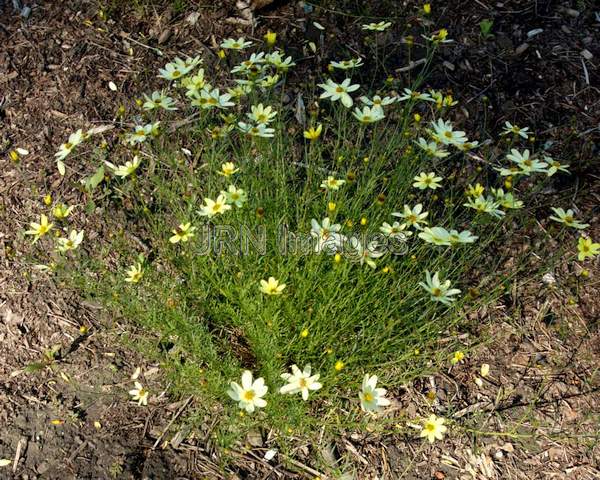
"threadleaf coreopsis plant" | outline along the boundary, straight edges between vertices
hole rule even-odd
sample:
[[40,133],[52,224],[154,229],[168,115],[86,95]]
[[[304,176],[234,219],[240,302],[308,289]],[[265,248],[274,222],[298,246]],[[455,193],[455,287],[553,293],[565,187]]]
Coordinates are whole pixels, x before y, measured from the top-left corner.
[[[385,82],[375,92],[365,88],[364,59],[331,60],[330,74],[307,91],[292,93],[290,72],[315,67],[274,48],[275,36],[267,36],[267,51],[247,52],[256,45],[243,38],[222,40],[218,63],[206,65],[201,57],[176,58],[159,69],[160,89],[143,94],[130,121],[71,134],[55,155],[60,176],[74,177],[80,169],[70,160],[74,150],[89,158],[90,176],[82,179],[86,216],[97,215],[108,235],[90,235],[72,225],[74,205],[57,204],[30,225],[25,234],[33,237],[36,258],[51,258],[37,268],[70,279],[88,296],[101,299],[112,313],[142,326],[150,335],[147,343],[173,374],[175,388],[204,397],[206,406],[225,405],[225,420],[237,407],[249,423],[266,421],[277,426],[317,424],[328,410],[343,416],[382,416],[392,403],[394,388],[422,372],[437,354],[436,341],[494,294],[502,280],[493,276],[503,259],[488,250],[510,232],[532,184],[569,169],[545,154],[520,147],[530,129],[507,123],[500,136],[511,139],[505,156],[495,156],[489,142],[474,140],[457,125],[452,96],[424,87],[422,76],[406,86]],[[432,414],[423,423],[421,435],[431,442],[446,433],[445,419]],[[551,219],[578,230],[585,228],[570,209],[555,208]],[[432,61],[435,49],[449,42],[445,29],[424,36]],[[487,283],[488,295],[477,297],[464,293],[477,286],[483,265],[494,280]],[[598,244],[582,236],[577,247],[580,261],[598,254]],[[142,406],[153,400],[140,382],[128,394]],[[375,34],[391,27],[389,21],[364,25],[362,30]]]

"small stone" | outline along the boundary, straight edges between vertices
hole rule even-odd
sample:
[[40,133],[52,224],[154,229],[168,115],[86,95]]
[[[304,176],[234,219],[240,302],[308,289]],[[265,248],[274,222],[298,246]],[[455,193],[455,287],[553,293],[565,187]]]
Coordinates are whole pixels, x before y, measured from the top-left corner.
[[515,49],[515,53],[516,55],[520,55],[524,53],[529,47],[529,44],[527,43],[523,43]]
[[580,12],[574,9],[570,8],[565,8],[564,11],[567,15],[573,17],[573,18],[577,18],[580,14]]
[[260,432],[256,430],[253,430],[247,434],[246,439],[249,444],[255,447],[262,447],[263,443],[262,436]]
[[505,443],[499,448],[502,450],[509,453],[513,453],[514,452],[514,448],[512,444],[510,443]]
[[177,449],[180,445],[186,438],[188,433],[187,429],[180,429],[175,435],[175,436],[171,439],[170,444],[172,448]]
[[273,449],[270,449],[265,453],[264,458],[267,461],[269,461],[273,459],[277,453],[277,450]]
[[195,25],[200,17],[200,12],[192,12],[186,17],[185,21],[191,25]]
[[170,28],[165,30],[164,31],[163,30],[158,39],[158,44],[162,44],[166,42],[170,37],[172,33]]
[[544,274],[542,278],[543,283],[544,283],[547,285],[552,285],[556,283],[556,280],[553,274],[549,272],[545,274]]
[[443,66],[451,71],[454,71],[455,69],[455,65],[452,63],[448,61],[444,61],[443,64]]
[[593,58],[593,54],[588,50],[587,49],[583,49],[581,52],[582,58],[583,56],[586,60],[590,60]]
[[49,469],[50,467],[48,463],[44,461],[36,467],[36,472],[41,475],[45,474]]
[[527,34],[527,36],[528,38],[532,38],[538,35],[544,31],[542,28],[538,28],[536,29],[530,30]]

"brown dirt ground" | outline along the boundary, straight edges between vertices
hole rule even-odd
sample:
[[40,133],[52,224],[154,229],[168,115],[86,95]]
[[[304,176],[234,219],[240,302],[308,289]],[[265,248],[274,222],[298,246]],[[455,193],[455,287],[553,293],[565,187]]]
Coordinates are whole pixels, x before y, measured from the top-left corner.
[[[40,2],[26,22],[0,7],[0,245],[0,421],[4,426],[0,442],[0,458],[16,459],[15,465],[0,469],[0,478],[239,478],[260,479],[321,477],[337,468],[358,479],[442,478],[495,479],[563,478],[584,479],[600,478],[598,435],[600,404],[598,369],[599,339],[598,262],[586,266],[591,275],[585,279],[578,264],[562,262],[544,282],[537,277],[516,286],[495,308],[484,311],[459,335],[467,347],[480,336],[491,338],[458,367],[415,382],[396,394],[397,411],[413,417],[426,411],[429,402],[454,405],[453,416],[466,426],[432,447],[409,435],[351,433],[313,445],[297,444],[294,457],[261,460],[273,437],[267,433],[234,451],[227,467],[222,466],[222,454],[210,443],[210,418],[203,423],[205,429],[177,438],[165,449],[162,441],[172,441],[179,430],[179,420],[193,409],[194,399],[170,398],[161,372],[120,340],[126,334],[135,335],[134,327],[104,320],[97,306],[81,301],[67,286],[31,277],[26,268],[18,233],[38,209],[46,191],[60,192],[64,201],[77,203],[77,194],[57,177],[51,154],[72,129],[112,119],[119,103],[156,85],[155,71],[164,61],[143,44],[162,49],[166,58],[178,53],[198,52],[209,56],[215,39],[241,33],[259,38],[268,27],[279,32],[284,44],[298,47],[305,39],[306,10],[295,3],[281,1],[258,14],[258,31],[231,21],[237,12],[231,1],[222,6],[202,6],[190,1],[184,14],[158,2],[151,8],[120,7],[109,11],[109,20],[101,21],[95,1]],[[598,168],[600,22],[587,2],[482,1],[453,0],[433,5],[437,24],[447,25],[457,45],[447,51],[431,78],[431,86],[451,89],[465,106],[463,113],[474,126],[487,118],[487,128],[496,134],[505,119],[528,125],[551,143],[553,155],[572,164],[573,175],[554,182],[545,198],[563,198],[578,204],[594,239],[600,238]],[[309,14],[339,40],[324,43],[330,54],[343,46],[356,47],[357,18],[339,14],[359,7],[339,2],[331,9],[318,9]],[[157,393],[149,408],[140,408],[126,399],[130,373],[139,365],[146,365],[146,383]],[[382,2],[373,14],[394,12],[401,27],[392,41],[410,32],[416,22],[414,2]],[[473,382],[473,375],[483,362],[491,364],[491,376],[480,389]],[[494,17],[494,39],[480,39],[478,21]],[[8,161],[6,153],[16,145],[32,152],[17,164]],[[46,351],[60,345],[54,361],[44,361]],[[111,93],[106,86],[111,80],[119,85],[119,94]],[[542,252],[532,231],[529,248]],[[394,60],[398,68],[408,64],[400,52]],[[38,363],[37,373],[27,373],[25,366]],[[528,39],[527,33],[539,27],[543,32]],[[89,334],[79,334],[80,325],[89,326]],[[198,12],[197,22],[191,23],[188,14]]]

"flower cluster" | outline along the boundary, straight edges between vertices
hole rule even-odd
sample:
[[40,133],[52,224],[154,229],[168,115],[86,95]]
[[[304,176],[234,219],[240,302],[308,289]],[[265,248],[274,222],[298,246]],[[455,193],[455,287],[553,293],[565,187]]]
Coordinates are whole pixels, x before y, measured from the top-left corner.
[[[41,214],[39,222],[30,222],[29,229],[24,232],[27,235],[33,237],[33,243],[37,243],[41,239],[46,236],[52,231],[55,230],[55,251],[61,255],[63,255],[70,251],[75,250],[80,246],[84,238],[84,230],[71,229],[70,232],[65,225],[60,225],[60,229],[54,222],[50,222],[46,214]],[[65,220],[70,216],[75,206],[67,206],[63,204],[56,204],[51,210],[51,214],[57,223],[64,224]],[[51,262],[47,265],[37,265],[36,268],[40,270],[52,270],[53,266],[56,262]],[[46,196],[48,206],[52,204],[52,200],[50,196]],[[63,237],[62,233],[66,234]]]
[[[227,393],[230,398],[237,403],[239,408],[249,413],[253,413],[257,408],[263,408],[267,406],[267,402],[264,398],[269,389],[263,378],[253,379],[252,372],[245,370],[242,374],[240,385],[234,381],[230,382],[230,387]],[[300,393],[303,400],[307,402],[310,392],[321,390],[322,384],[318,381],[321,375],[313,373],[310,365],[306,365],[302,370],[296,365],[291,365],[291,373],[282,373],[280,377],[288,383],[280,387],[279,393],[292,395]],[[358,396],[361,410],[370,413],[378,413],[382,408],[390,405],[390,400],[386,398],[386,389],[377,387],[378,376],[365,374]]]

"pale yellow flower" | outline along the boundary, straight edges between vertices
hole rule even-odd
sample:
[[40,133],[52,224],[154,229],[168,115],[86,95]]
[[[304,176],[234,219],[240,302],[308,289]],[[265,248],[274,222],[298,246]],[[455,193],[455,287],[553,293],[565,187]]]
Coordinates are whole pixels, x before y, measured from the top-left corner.
[[226,162],[222,164],[220,172],[217,172],[221,175],[228,177],[238,172],[240,168],[236,168],[234,163],[232,162]]
[[600,243],[594,243],[591,238],[582,237],[579,238],[577,247],[578,251],[578,257],[579,261],[584,261],[587,257],[592,258],[600,253]]
[[42,214],[40,217],[40,223],[32,222],[29,224],[30,230],[25,231],[26,235],[34,235],[34,243],[51,230],[53,226],[53,223],[49,223],[46,215]]
[[461,351],[455,351],[451,360],[451,364],[455,365],[456,364],[463,360],[465,356],[463,352]]
[[377,385],[378,377],[375,375],[372,376],[365,374],[359,394],[360,404],[362,410],[366,412],[373,413],[379,412],[384,407],[389,406],[391,402],[385,397],[387,390],[383,388],[378,388]]
[[268,44],[266,45],[273,46],[276,42],[277,34],[269,30],[264,36],[265,42]]
[[306,365],[302,371],[296,365],[292,365],[291,368],[292,373],[287,373],[281,374],[281,378],[287,381],[288,383],[280,388],[280,394],[290,394],[301,393],[303,401],[308,400],[309,392],[318,390],[322,387],[322,383],[318,382],[320,375],[316,374],[312,375],[312,370],[310,365]]
[[52,210],[52,214],[57,220],[61,220],[65,219],[71,214],[75,207],[73,206],[68,206],[64,204],[60,204],[55,206]]
[[433,443],[436,439],[440,440],[443,438],[443,434],[447,431],[447,427],[444,425],[445,419],[432,414],[429,418],[424,421],[423,429],[420,434],[420,437],[427,438],[430,443]]
[[303,134],[304,138],[309,139],[307,140],[313,141],[317,140],[320,136],[322,132],[322,124],[318,124],[316,128],[315,127],[311,127],[307,130],[303,132]]
[[149,392],[143,388],[142,384],[136,381],[134,384],[135,388],[127,392],[132,396],[132,400],[138,402],[138,405],[147,405],[148,400]]
[[195,236],[194,231],[197,229],[189,223],[185,224],[180,224],[176,229],[172,230],[173,236],[168,240],[172,243],[178,243],[180,242],[185,243]]
[[126,273],[126,277],[125,281],[131,283],[138,283],[143,276],[143,269],[141,264],[142,263],[138,262],[130,266]]
[[71,230],[69,236],[65,238],[62,237],[57,240],[58,245],[57,250],[62,253],[66,253],[67,251],[74,250],[82,243],[84,236],[84,231],[77,232],[76,230]]
[[105,164],[113,171],[116,176],[124,178],[128,176],[133,174],[138,168],[141,162],[140,158],[136,154],[132,161],[127,161],[122,165],[116,165],[110,162],[106,161],[105,160]]
[[266,280],[260,280],[260,288],[261,292],[267,295],[281,295],[286,286],[286,284],[280,284],[278,280],[273,277],[269,277],[268,281]]
[[440,183],[443,179],[443,177],[438,176],[433,172],[426,173],[422,171],[418,176],[414,177],[413,187],[423,190],[430,188],[434,190],[441,187]]
[[226,194],[222,193],[214,200],[207,198],[204,199],[205,205],[201,207],[200,214],[202,216],[206,216],[210,218],[216,215],[224,213],[232,208],[227,202]]
[[268,388],[264,383],[264,378],[258,378],[254,380],[251,372],[247,370],[242,373],[241,384],[234,382],[230,382],[230,388],[227,392],[228,396],[238,403],[238,407],[249,413],[254,412],[256,408],[264,408],[268,403],[262,398],[266,395]]
[[346,183],[346,181],[345,180],[337,179],[333,176],[328,176],[328,178],[321,183],[320,187],[328,190],[335,191],[339,190],[339,189],[342,185]]

